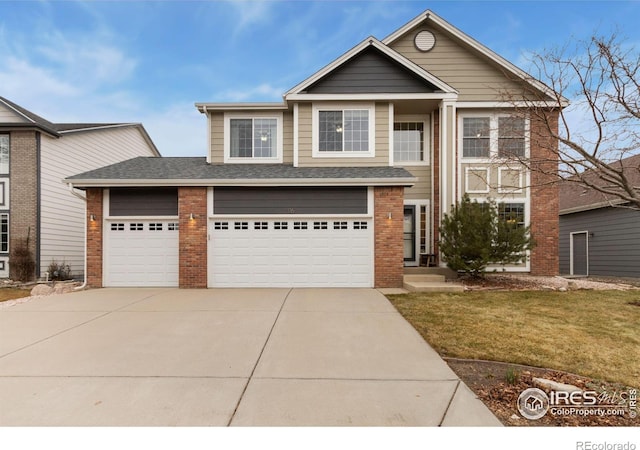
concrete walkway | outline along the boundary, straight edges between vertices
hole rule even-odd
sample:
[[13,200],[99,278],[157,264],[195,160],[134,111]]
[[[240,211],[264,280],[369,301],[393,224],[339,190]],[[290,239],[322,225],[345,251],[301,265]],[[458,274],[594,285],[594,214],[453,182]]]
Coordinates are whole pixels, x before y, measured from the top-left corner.
[[234,289],[190,290],[139,288],[135,289],[99,289],[44,298],[0,310],[0,426],[175,426],[452,426],[501,425],[498,421],[378,291],[370,289]]

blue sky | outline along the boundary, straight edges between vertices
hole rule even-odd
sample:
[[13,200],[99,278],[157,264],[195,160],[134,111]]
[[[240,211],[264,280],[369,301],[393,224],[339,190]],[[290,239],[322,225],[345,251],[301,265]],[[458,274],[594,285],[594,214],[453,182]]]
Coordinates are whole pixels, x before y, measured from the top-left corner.
[[237,101],[280,101],[283,93],[370,35],[381,39],[429,8],[452,24],[526,70],[526,55],[566,44],[572,40],[587,38],[595,32],[605,33],[615,28],[629,42],[640,46],[640,2],[474,1],[180,1],[0,1],[0,94],[53,122],[142,122],[164,156],[204,156],[206,149],[205,120],[192,105],[196,102]]

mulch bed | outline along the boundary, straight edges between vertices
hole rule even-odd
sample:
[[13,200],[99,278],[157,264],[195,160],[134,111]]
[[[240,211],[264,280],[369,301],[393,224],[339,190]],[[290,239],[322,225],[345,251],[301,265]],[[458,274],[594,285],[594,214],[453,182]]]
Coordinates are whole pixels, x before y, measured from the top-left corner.
[[[497,362],[444,358],[451,368],[474,392],[504,425],[511,426],[640,426],[640,417],[631,418],[627,410],[623,416],[606,416],[590,415],[586,416],[568,415],[554,415],[549,412],[540,419],[532,420],[523,417],[518,411],[517,402],[519,396],[526,388],[537,387],[531,379],[536,377],[576,386],[582,390],[595,391],[599,393],[606,393],[612,396],[619,395],[623,392],[628,394],[629,388],[618,384],[604,382],[564,372],[547,369]],[[517,375],[517,380],[511,382],[507,381],[507,373]],[[640,414],[640,403],[636,411]]]

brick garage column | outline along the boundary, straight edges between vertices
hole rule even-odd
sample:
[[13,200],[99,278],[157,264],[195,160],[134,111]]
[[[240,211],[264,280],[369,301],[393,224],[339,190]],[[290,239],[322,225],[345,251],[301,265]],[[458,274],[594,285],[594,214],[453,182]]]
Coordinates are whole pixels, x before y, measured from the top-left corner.
[[[207,242],[207,187],[180,187],[178,191],[179,237],[179,288],[207,288],[207,253],[208,249]],[[192,213],[194,218],[190,218]]]
[[[553,149],[557,148],[557,142],[549,136],[547,126],[541,118],[531,117],[531,161],[533,168],[531,175],[531,220],[532,234],[537,243],[536,247],[531,251],[531,275],[557,275],[559,270],[559,196],[558,187],[553,174],[557,171],[558,163]],[[558,113],[549,113],[549,123],[553,124],[555,133],[557,131]]]
[[[404,187],[374,187],[374,242],[375,248],[374,253],[375,257],[374,266],[375,280],[374,287],[402,287],[403,283],[404,265],[403,232],[404,204],[403,206]],[[391,219],[388,218],[391,212]]]
[[[86,192],[87,206],[86,204],[87,244],[86,256],[87,260],[87,272],[85,275],[88,286],[98,288],[103,286],[103,188],[89,188]],[[94,220],[90,220],[93,214]]]

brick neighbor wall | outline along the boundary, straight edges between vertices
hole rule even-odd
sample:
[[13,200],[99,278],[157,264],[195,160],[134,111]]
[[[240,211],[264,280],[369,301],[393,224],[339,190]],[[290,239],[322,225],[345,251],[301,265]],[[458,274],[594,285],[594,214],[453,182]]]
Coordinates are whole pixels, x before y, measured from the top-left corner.
[[[99,288],[103,286],[103,188],[89,188],[86,192],[87,206],[86,204],[87,244],[87,250],[86,254],[87,262],[86,282],[89,287]],[[90,220],[92,214],[95,220]]]
[[[558,146],[557,140],[550,137],[547,126],[542,118],[531,117],[531,162],[532,166],[531,177],[531,222],[532,234],[537,244],[531,253],[531,275],[557,275],[559,271],[559,193],[554,174],[557,170],[558,165],[557,158],[553,150]],[[558,119],[558,112],[549,112],[548,116],[553,128],[553,132],[557,133]]]
[[[208,250],[207,241],[207,189],[203,187],[179,187],[178,192],[179,238],[179,288],[207,288],[207,254]],[[190,219],[192,213],[194,218]]]
[[[375,253],[374,286],[379,288],[402,287],[403,283],[404,267],[403,228],[404,206],[403,202],[404,194],[404,187],[374,187],[374,237]],[[390,212],[393,218],[387,217]]]
[[[10,252],[16,248],[19,242],[23,242],[29,234],[29,251],[36,261],[36,253],[38,236],[37,229],[37,208],[38,194],[37,190],[38,182],[37,176],[38,172],[38,143],[41,135],[35,131],[11,131],[10,136],[10,145],[11,149],[10,166]],[[11,278],[16,275],[10,259],[9,264]]]

